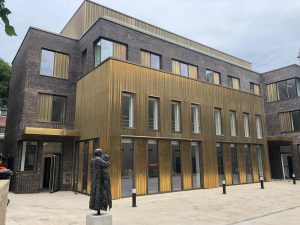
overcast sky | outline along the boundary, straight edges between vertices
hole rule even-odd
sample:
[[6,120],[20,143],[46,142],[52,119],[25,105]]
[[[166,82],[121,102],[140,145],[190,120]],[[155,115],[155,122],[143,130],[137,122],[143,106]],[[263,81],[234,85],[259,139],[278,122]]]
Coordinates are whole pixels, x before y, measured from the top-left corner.
[[[250,1],[242,0],[150,0],[93,0],[96,2],[165,29],[237,57],[253,63],[253,70],[262,72],[299,62],[297,58],[300,46],[300,1],[294,0],[254,0]],[[10,37],[6,36],[0,24],[0,57],[8,62],[12,61],[29,27],[32,26],[59,33],[84,0],[53,0],[49,1],[33,0],[6,0],[6,5],[12,12],[9,18],[17,33],[18,37]]]

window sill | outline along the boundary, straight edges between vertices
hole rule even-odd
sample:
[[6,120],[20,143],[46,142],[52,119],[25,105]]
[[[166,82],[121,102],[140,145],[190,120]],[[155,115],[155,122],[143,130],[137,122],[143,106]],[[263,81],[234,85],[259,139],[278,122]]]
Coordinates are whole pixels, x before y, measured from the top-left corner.
[[41,77],[45,77],[54,78],[56,79],[68,81],[69,79],[68,77],[68,79],[57,77],[55,77],[53,76],[40,74]]
[[131,130],[136,130],[136,128],[134,127],[122,127],[122,129]]

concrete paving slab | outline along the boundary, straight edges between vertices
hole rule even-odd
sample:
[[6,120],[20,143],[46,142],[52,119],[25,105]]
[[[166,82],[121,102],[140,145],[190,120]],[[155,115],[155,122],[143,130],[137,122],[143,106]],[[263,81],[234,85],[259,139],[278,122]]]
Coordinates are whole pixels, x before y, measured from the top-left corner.
[[[265,184],[265,190],[260,190],[260,184],[252,184],[232,186],[227,188],[227,195],[222,195],[222,188],[208,189],[202,189],[190,191],[142,196],[137,198],[137,208],[131,208],[131,198],[127,198],[113,201],[113,208],[111,212],[114,225],[212,225],[247,225],[251,224],[256,225],[300,225],[300,184],[294,185],[290,182],[284,181],[274,181]],[[95,213],[88,209],[89,196],[70,192],[58,192],[53,194],[45,193],[18,195],[11,193],[9,195],[11,202],[8,208],[7,221],[7,225],[41,225],[52,225],[56,224],[63,225],[85,225],[85,215]]]

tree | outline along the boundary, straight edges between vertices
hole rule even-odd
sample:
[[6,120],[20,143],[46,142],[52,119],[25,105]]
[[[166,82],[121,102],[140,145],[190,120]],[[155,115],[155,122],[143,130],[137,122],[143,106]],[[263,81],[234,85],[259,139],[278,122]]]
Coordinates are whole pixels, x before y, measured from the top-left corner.
[[11,71],[11,67],[10,64],[9,64],[0,58],[0,107],[7,107],[8,98],[9,90],[9,83]]
[[13,26],[11,26],[9,22],[8,15],[12,12],[7,8],[6,8],[4,4],[5,0],[0,0],[0,17],[4,23],[5,31],[7,35],[12,36],[16,36],[16,33]]

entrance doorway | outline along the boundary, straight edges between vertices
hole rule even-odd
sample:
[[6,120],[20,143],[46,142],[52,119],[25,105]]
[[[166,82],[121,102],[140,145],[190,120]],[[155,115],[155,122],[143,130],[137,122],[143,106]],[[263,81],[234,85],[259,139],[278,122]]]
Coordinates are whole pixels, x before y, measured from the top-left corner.
[[44,169],[43,176],[43,185],[42,187],[49,190],[50,193],[53,193],[58,191],[59,190],[60,172],[60,155],[51,155],[53,156],[48,156],[44,157],[44,166],[43,171]]
[[62,143],[60,142],[43,142],[42,145],[42,153],[43,151],[41,170],[40,184],[40,188],[48,191],[51,193],[58,191],[59,191],[60,182],[61,170],[60,172],[61,161],[62,147]]
[[291,179],[294,172],[293,165],[293,161],[292,154],[290,154],[282,153],[281,156],[282,165],[283,177],[285,179]]

